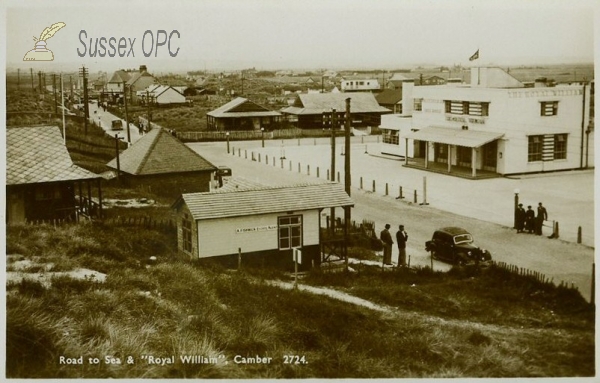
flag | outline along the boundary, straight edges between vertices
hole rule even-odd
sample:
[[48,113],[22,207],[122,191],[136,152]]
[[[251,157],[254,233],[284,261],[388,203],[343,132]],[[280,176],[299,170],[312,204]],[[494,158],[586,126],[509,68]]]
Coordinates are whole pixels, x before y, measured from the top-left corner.
[[479,58],[479,48],[469,59],[469,61],[473,61]]

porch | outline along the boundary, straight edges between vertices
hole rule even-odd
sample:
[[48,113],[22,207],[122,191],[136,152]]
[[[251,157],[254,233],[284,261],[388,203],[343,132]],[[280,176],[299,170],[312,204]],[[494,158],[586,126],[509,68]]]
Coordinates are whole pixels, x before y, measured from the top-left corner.
[[492,171],[480,169],[478,168],[474,176],[471,167],[453,165],[449,168],[447,163],[428,161],[426,162],[424,158],[409,158],[403,166],[410,168],[418,169],[462,178],[476,180],[502,177],[502,175]]

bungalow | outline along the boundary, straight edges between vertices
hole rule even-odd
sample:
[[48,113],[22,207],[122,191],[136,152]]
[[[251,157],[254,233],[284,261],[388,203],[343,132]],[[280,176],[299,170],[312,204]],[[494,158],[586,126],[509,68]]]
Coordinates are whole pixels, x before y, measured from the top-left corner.
[[167,131],[161,128],[154,128],[125,150],[116,158],[110,161],[107,166],[112,169],[116,170],[121,180],[126,186],[135,187],[162,195],[176,197],[183,193],[210,191],[211,185],[211,180],[218,168],[199,155]]
[[223,131],[246,130],[258,130],[265,129],[269,130],[272,124],[279,121],[280,117],[282,116],[280,112],[270,110],[251,101],[242,97],[238,97],[214,110],[207,113],[207,125],[209,130]]
[[154,84],[144,89],[146,90],[137,91],[136,94],[139,101],[145,103],[147,98],[156,105],[161,106],[176,104],[185,104],[186,100],[185,96],[178,90],[174,87],[167,85],[160,85]]
[[183,194],[172,206],[177,216],[178,251],[192,259],[214,258],[233,261],[241,254],[245,264],[255,261],[266,261],[292,270],[294,263],[294,249],[301,249],[301,262],[300,269],[306,269],[321,264],[321,212],[325,209],[335,207],[351,208],[354,204],[341,185],[336,183],[307,184],[290,186],[275,186],[235,185],[233,180],[221,189],[214,192]]
[[386,89],[379,93],[376,97],[377,102],[381,106],[391,110],[395,114],[402,114],[402,89]]
[[[7,127],[6,198],[6,223],[13,224],[51,220],[77,220],[79,216],[84,215],[93,218],[102,217],[102,209],[101,176],[73,164],[64,142],[60,129],[56,126],[36,126],[34,127]],[[94,184],[98,187],[97,203],[92,200],[91,189]],[[87,191],[87,197],[83,196],[82,190]]]
[[299,128],[304,129],[322,129],[324,125],[324,113],[331,113],[332,109],[336,109],[337,112],[345,112],[345,99],[351,98],[351,106],[352,126],[356,128],[375,126],[379,126],[381,121],[381,115],[391,113],[392,111],[379,105],[373,94],[361,92],[351,93],[335,93],[320,93],[298,94],[292,106],[282,109],[282,113],[289,116],[289,120]]

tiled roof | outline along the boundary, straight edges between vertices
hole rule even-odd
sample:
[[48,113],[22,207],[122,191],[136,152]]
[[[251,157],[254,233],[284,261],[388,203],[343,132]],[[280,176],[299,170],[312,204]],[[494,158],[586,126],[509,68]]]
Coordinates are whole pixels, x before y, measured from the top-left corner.
[[350,98],[351,113],[389,113],[391,111],[379,105],[372,93],[311,93],[307,94],[299,94],[297,99],[293,106],[282,109],[282,112],[293,114],[321,114],[325,112],[330,112],[333,107],[340,112],[345,110],[345,99]]
[[[216,167],[211,163],[199,155],[164,129],[160,128],[155,128],[141,138],[130,147],[121,153],[119,158],[121,171],[127,173],[134,175],[143,175],[173,173],[196,171],[215,171]],[[107,166],[114,169],[117,168],[116,158],[108,162]]]
[[121,83],[129,80],[129,73],[123,70],[117,70],[119,71],[115,71],[108,83]]
[[177,205],[182,201],[186,204],[195,220],[245,216],[283,212],[309,210],[334,207],[354,206],[353,202],[346,193],[342,185],[335,183],[320,183],[288,186],[266,187],[240,191],[197,193],[183,194]]
[[100,176],[73,164],[64,142],[60,129],[56,126],[37,126],[35,127],[19,127],[7,128],[7,157],[6,170],[7,174],[6,185],[12,185],[65,181],[100,178]]
[[376,96],[376,100],[377,100],[379,104],[390,105],[395,104],[401,101],[402,99],[402,90],[390,89],[386,89],[380,93]]

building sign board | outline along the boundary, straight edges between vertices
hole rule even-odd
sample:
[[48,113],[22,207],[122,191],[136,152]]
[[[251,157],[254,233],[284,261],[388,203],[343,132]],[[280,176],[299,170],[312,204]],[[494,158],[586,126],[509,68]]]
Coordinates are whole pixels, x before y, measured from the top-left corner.
[[266,226],[261,226],[246,228],[236,228],[236,234],[241,233],[258,232],[275,230],[277,229],[277,225],[264,225]]

